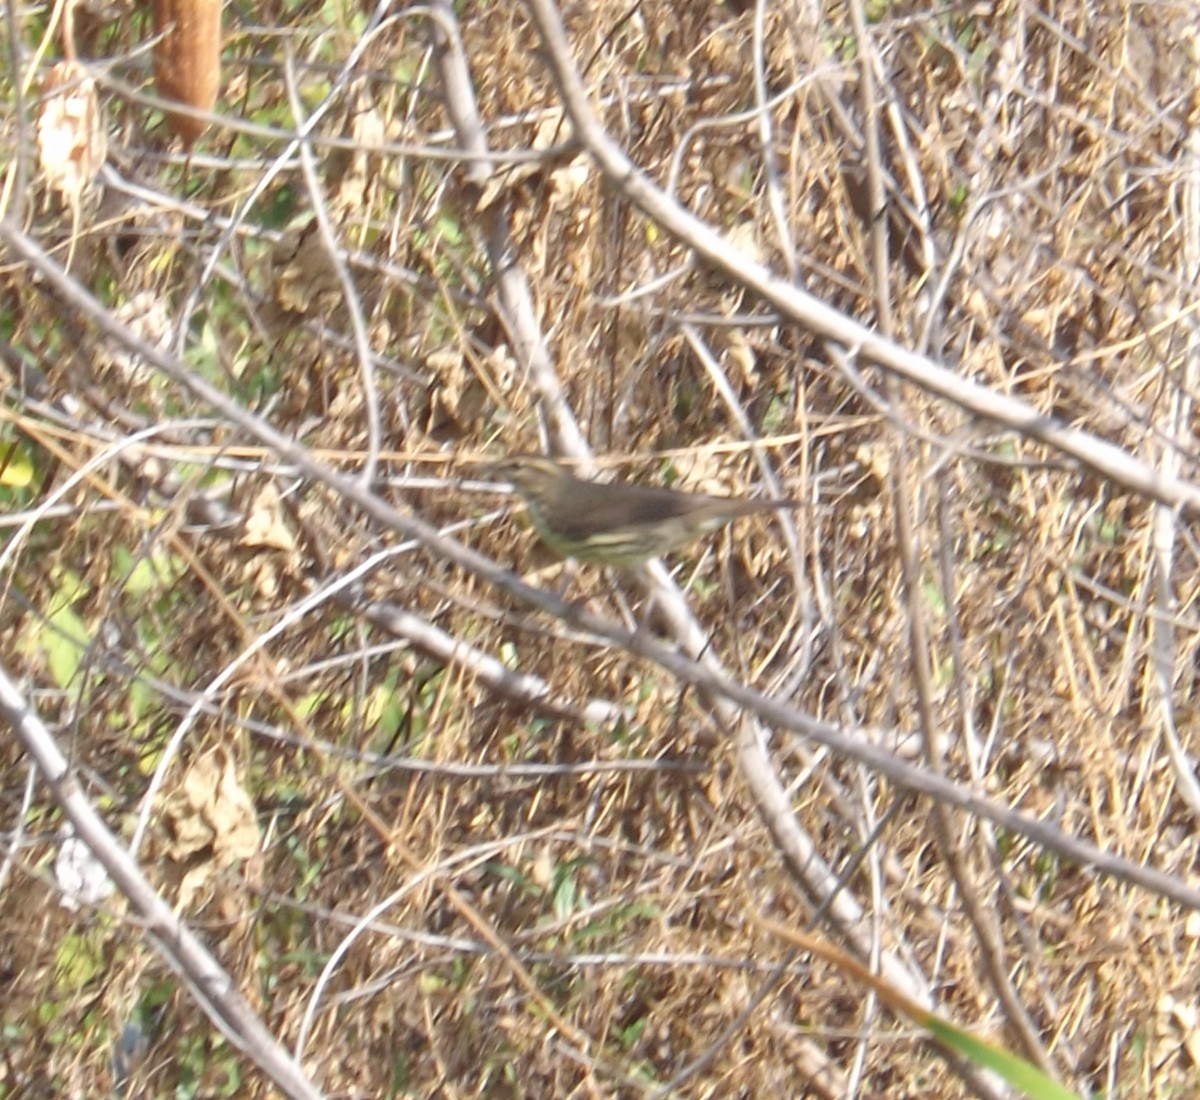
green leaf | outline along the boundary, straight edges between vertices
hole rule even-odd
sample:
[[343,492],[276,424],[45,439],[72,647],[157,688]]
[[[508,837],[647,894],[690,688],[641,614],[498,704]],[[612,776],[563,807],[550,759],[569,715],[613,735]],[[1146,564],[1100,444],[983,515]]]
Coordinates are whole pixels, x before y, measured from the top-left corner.
[[50,612],[46,630],[41,633],[40,644],[45,654],[52,678],[59,688],[66,689],[73,680],[78,670],[89,636],[85,625],[80,617],[65,602]]
[[1076,1095],[1021,1058],[982,1040],[936,1016],[931,1014],[922,1021],[933,1036],[944,1045],[962,1055],[976,1065],[991,1070],[1035,1100],[1079,1100]]
[[56,984],[61,988],[75,991],[90,982],[104,970],[103,954],[95,937],[75,934],[68,934],[59,945],[56,958]]
[[0,485],[13,488],[25,488],[32,482],[34,470],[32,452],[22,443],[15,441],[0,445]]

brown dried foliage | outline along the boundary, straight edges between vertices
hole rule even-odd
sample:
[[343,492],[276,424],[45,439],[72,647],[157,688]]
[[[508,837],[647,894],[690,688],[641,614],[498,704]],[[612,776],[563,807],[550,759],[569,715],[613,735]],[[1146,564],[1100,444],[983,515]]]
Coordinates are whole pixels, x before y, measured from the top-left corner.
[[[215,106],[220,85],[221,19],[223,0],[153,0],[154,34],[161,36],[154,46],[153,55],[156,90],[164,98],[207,113]],[[202,118],[176,112],[168,112],[166,117],[171,128],[190,148],[208,125]]]
[[[752,909],[803,925],[809,915],[756,813],[710,706],[663,673],[520,609],[435,556],[395,541],[328,491],[301,483],[229,426],[194,426],[209,410],[124,358],[9,265],[0,292],[13,302],[11,340],[48,375],[38,401],[12,396],[26,434],[58,462],[49,494],[121,434],[159,430],[134,458],[90,467],[13,553],[0,609],[13,660],[114,825],[126,825],[192,694],[233,667],[167,773],[166,799],[196,760],[220,746],[258,809],[264,851],[246,868],[217,868],[187,913],[286,1043],[294,1042],[320,973],[356,921],[379,906],[322,991],[303,1060],[330,1096],[640,1096],[716,1048],[676,1095],[958,1097],[966,1088],[915,1036],[828,964],[800,962],[731,1037],[723,1035],[767,979],[782,950],[745,919]],[[676,322],[696,319],[799,511],[800,590],[777,526],[756,517],[676,560],[715,651],[743,676],[826,719],[897,734],[917,729],[909,601],[900,576],[894,483],[906,482],[913,501],[943,770],[1005,802],[1187,880],[1196,877],[1198,835],[1163,748],[1152,659],[1151,504],[911,389],[894,398],[866,367],[856,387],[810,333],[782,325],[642,217],[567,146],[546,163],[508,167],[487,201],[438,150],[455,146],[424,21],[409,13],[376,30],[313,133],[318,196],[293,162],[245,209],[239,205],[276,165],[281,143],[245,133],[218,171],[142,155],[122,160],[141,185],[88,224],[73,270],[121,311],[151,295],[185,331],[192,364],[334,463],[357,470],[366,451],[365,400],[346,295],[362,304],[383,430],[382,493],[522,571],[542,565],[527,534],[454,479],[479,454],[536,448],[538,408],[498,314],[484,238],[493,211],[507,218],[568,395],[597,452],[634,456],[625,473],[755,490],[752,462],[711,448],[740,434]],[[1184,3],[1139,8],[1103,1],[1038,7],[872,9],[886,111],[880,121],[890,200],[888,277],[896,339],[1157,462],[1177,441],[1182,470],[1195,478],[1195,415],[1171,424],[1167,414],[1187,393],[1196,267],[1187,238],[1187,158],[1196,99],[1181,47],[1194,16]],[[956,842],[975,891],[999,923],[1007,972],[1062,1077],[1080,1091],[1163,1098],[1197,1094],[1198,923],[1177,908],[959,815]],[[45,1079],[59,1095],[107,1095],[114,1038],[137,1004],[167,1000],[141,1079],[149,1094],[226,1089],[231,1056],[131,925],[59,912],[51,879],[60,821],[39,792],[0,912],[0,1028],[2,1085]],[[568,9],[573,50],[605,125],[649,176],[784,270],[754,105],[753,5],[597,2]],[[850,864],[884,813],[899,806],[846,886],[871,910],[881,945],[913,959],[956,1020],[1016,1049],[923,801],[789,736],[771,744],[800,820],[835,869]],[[845,7],[769,4],[764,53],[781,206],[803,284],[868,323],[878,315],[863,187],[861,68]],[[464,45],[493,150],[554,148],[563,116],[520,4],[460,4]],[[303,105],[320,103],[364,32],[358,9],[269,7],[228,49],[227,78],[247,121],[291,119],[277,33],[290,35]],[[460,665],[331,601],[294,617],[250,659],[246,651],[320,585],[389,549],[359,587],[522,672],[545,677],[561,701],[615,700],[632,715],[616,729],[530,712]],[[1181,524],[1167,616],[1178,652],[1171,696],[1185,749],[1196,751],[1197,541]],[[65,602],[94,641],[75,682],[55,684],[41,638]],[[142,855],[147,871],[172,899],[186,873],[158,812]],[[213,488],[255,528],[222,533],[191,510]],[[0,742],[7,830],[23,800],[21,757]],[[325,202],[351,281],[343,282],[310,217]],[[109,89],[106,105],[127,142],[145,110]],[[620,614],[603,579],[585,572],[571,591]],[[30,226],[49,245],[70,231],[48,203]],[[270,1093],[244,1065],[239,1096]],[[514,769],[537,762],[576,768],[538,777]],[[50,399],[83,400],[66,425]],[[529,996],[529,977],[570,1031]],[[143,311],[149,339],[173,339]]]

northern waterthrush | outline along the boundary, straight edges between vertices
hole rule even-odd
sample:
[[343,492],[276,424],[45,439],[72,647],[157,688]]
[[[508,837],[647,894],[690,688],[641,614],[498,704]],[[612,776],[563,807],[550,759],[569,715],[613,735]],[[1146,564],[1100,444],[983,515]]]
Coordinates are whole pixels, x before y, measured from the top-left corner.
[[697,494],[624,483],[601,483],[577,478],[556,460],[538,456],[513,456],[490,467],[496,478],[510,481],[525,502],[531,522],[541,538],[558,556],[626,569],[683,546],[741,516],[765,510],[797,507],[797,502],[785,499],[758,500]]

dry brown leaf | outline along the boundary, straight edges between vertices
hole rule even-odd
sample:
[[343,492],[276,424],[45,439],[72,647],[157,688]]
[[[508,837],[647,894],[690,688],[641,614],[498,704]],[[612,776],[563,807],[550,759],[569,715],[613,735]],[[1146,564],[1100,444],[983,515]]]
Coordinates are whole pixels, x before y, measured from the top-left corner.
[[297,542],[284,516],[279,492],[273,484],[267,482],[256,496],[250,507],[241,544],[246,547],[271,549],[289,552],[296,551]]
[[342,288],[336,270],[328,254],[315,216],[308,216],[302,225],[291,226],[271,252],[271,273],[275,301],[285,311],[304,314],[326,309]]
[[425,364],[436,377],[430,388],[426,428],[435,438],[444,439],[458,437],[468,428],[476,424],[483,415],[486,405],[486,394],[476,375],[469,370],[461,353],[454,350],[435,351],[426,357]]
[[[220,83],[221,16],[222,0],[153,0],[154,32],[160,36],[154,47],[155,86],[160,96],[202,111],[211,111],[215,105]],[[208,125],[200,118],[167,112],[168,126],[190,147]]]
[[78,206],[82,195],[103,164],[107,154],[107,144],[102,111],[98,99],[95,82],[78,62],[64,61],[52,66],[43,84],[43,97],[38,122],[39,163],[47,182],[66,197],[73,206]]
[[258,852],[261,840],[257,817],[252,799],[239,781],[232,758],[226,758],[220,776],[216,797],[210,808],[210,817],[215,835],[214,849],[221,863],[230,863],[251,858]]
[[732,491],[728,478],[729,469],[714,450],[699,450],[682,460],[677,461],[676,465],[682,474],[684,481],[679,487],[693,492],[710,493],[721,495]]
[[238,780],[232,757],[221,749],[204,755],[193,763],[184,777],[177,794],[168,805],[166,814],[174,839],[170,852],[175,859],[185,860],[206,850],[212,850],[214,869],[228,866],[238,860],[248,859],[257,853],[261,840],[253,802]]
[[281,497],[273,484],[266,484],[251,503],[240,544],[249,549],[281,552],[286,558],[270,553],[258,554],[248,563],[247,576],[263,601],[272,601],[278,596],[281,578],[296,561],[298,544],[281,504]]
[[351,126],[351,135],[355,149],[349,168],[339,182],[333,200],[340,210],[359,211],[370,204],[372,192],[379,179],[378,155],[362,150],[377,148],[385,143],[387,136],[385,124],[377,109],[372,105],[366,92],[361,89],[354,99],[356,106]]
[[[500,195],[511,191],[524,181],[548,170],[551,187],[551,206],[561,207],[574,199],[593,171],[590,160],[582,152],[564,164],[561,160],[529,160],[503,166],[491,174],[485,183],[476,205],[477,210],[485,210],[494,204]],[[531,150],[539,152],[566,144],[573,134],[570,123],[565,121],[561,111],[551,111],[539,124],[532,142]]]
[[738,369],[734,379],[743,387],[754,388],[758,382],[757,357],[742,328],[738,327],[730,330],[727,339],[727,359]]
[[[151,290],[139,290],[116,308],[116,317],[140,338],[153,346],[164,350],[169,346],[172,327],[170,314],[161,295]],[[109,366],[119,371],[124,381],[131,385],[143,385],[151,380],[154,372],[142,359],[122,347],[114,345],[98,348],[96,355],[97,366]]]

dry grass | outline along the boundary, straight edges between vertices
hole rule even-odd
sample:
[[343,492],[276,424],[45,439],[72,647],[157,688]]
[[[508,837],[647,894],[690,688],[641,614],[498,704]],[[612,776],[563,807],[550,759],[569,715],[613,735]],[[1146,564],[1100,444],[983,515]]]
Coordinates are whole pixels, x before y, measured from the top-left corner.
[[[126,833],[194,695],[235,664],[171,757],[139,859],[290,1048],[318,991],[302,1061],[329,1096],[645,1096],[716,1047],[677,1096],[955,1097],[967,1088],[911,1030],[830,965],[797,960],[766,1001],[729,1033],[784,951],[747,919],[758,910],[804,926],[810,915],[763,826],[711,706],[664,671],[572,633],[421,548],[402,546],[338,495],[303,480],[168,381],[129,365],[9,256],[0,255],[0,336],[12,346],[5,432],[34,463],[33,485],[4,491],[12,513],[64,489],[65,510],[13,531],[4,553],[5,663],[52,726],[109,823]],[[227,9],[221,115],[185,164],[156,112],[128,94],[149,81],[142,16],[84,29],[87,55],[117,61],[104,86],[111,164],[138,192],[111,186],[76,214],[38,183],[25,197],[23,228],[64,262],[74,232],[71,273],[126,321],[140,302],[151,339],[184,337],[189,366],[333,464],[357,472],[370,442],[347,292],[306,220],[314,204],[297,156],[277,164],[297,123],[288,105],[286,45],[307,113],[347,74],[315,129],[314,167],[364,318],[381,418],[380,493],[518,570],[541,566],[527,535],[455,478],[479,455],[539,448],[537,394],[508,343],[482,238],[489,217],[506,218],[567,396],[596,452],[635,456],[631,475],[749,492],[760,480],[749,457],[712,449],[741,436],[677,322],[694,318],[799,510],[797,569],[773,522],[755,518],[677,560],[693,608],[726,666],[803,711],[846,724],[909,733],[920,724],[910,631],[914,607],[926,620],[934,724],[948,773],[1065,830],[1186,880],[1195,879],[1196,829],[1163,745],[1152,658],[1152,504],[910,388],[895,393],[864,363],[865,398],[812,334],[773,322],[743,290],[699,267],[568,150],[549,163],[512,171],[485,201],[455,165],[430,153],[456,146],[423,18],[400,10],[342,74],[366,17],[335,5]],[[1194,421],[1170,419],[1189,382],[1197,256],[1188,249],[1191,6],[1101,4],[997,12],[874,6],[872,30],[892,118],[880,118],[886,169],[918,216],[888,204],[894,337],[1156,464],[1176,439],[1183,474],[1194,477]],[[1063,1080],[1099,1095],[1178,1097],[1200,1090],[1196,916],[959,814],[952,836],[964,872],[999,929],[1004,968]],[[145,1095],[266,1097],[271,1089],[222,1040],[114,899],[81,915],[57,907],[53,872],[64,820],[40,789],[22,811],[26,764],[14,741],[2,742],[4,830],[21,841],[0,899],[0,1097],[108,1094],[116,1036],[136,1018],[153,1040],[135,1075]],[[604,124],[648,175],[782,272],[788,262],[769,204],[755,103],[752,6],[598,2],[570,9],[571,43]],[[835,870],[856,858],[878,820],[898,805],[846,886],[874,917],[878,942],[925,976],[946,1014],[1018,1051],[927,804],[853,765],[780,734],[771,747],[797,816]],[[798,4],[769,12],[765,54],[772,113],[780,198],[803,286],[854,317],[876,323],[858,62],[848,10],[834,4],[816,29]],[[520,4],[465,9],[463,40],[493,150],[541,148],[564,140],[561,113]],[[629,709],[621,725],[573,722],[507,699],[462,666],[364,619],[369,601],[385,601],[549,684],[561,704],[607,701]],[[263,832],[258,855],[235,859],[215,836],[189,849],[185,777],[211,759],[229,762]],[[1185,748],[1194,740],[1197,543],[1181,526],[1172,577],[1176,716]],[[248,660],[245,652],[302,600],[387,548],[349,602],[332,599],[297,617]],[[914,601],[903,585],[893,479],[906,483],[922,579]],[[67,481],[109,443],[148,427],[154,444]],[[4,76],[2,150],[31,122]],[[40,42],[45,15],[15,8],[23,50]],[[620,613],[598,576],[575,579],[603,612]],[[242,522],[226,530],[194,506],[205,495]],[[61,630],[84,640],[77,670],[63,667]],[[558,775],[522,774],[532,762],[564,765]],[[335,954],[368,912],[376,922]],[[676,270],[652,295],[630,294]]]

